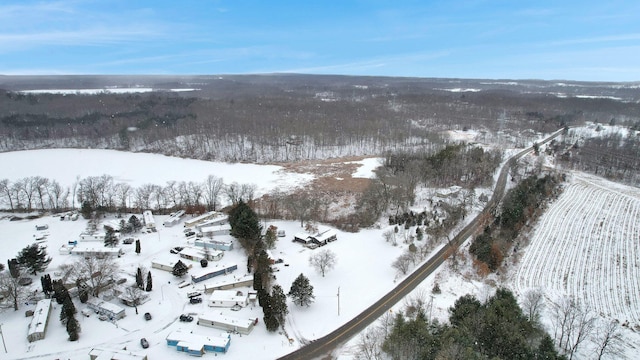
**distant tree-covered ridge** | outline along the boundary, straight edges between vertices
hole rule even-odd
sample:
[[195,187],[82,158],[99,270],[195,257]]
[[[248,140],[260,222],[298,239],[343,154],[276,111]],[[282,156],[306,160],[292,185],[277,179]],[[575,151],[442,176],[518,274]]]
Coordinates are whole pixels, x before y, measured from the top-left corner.
[[[0,85],[0,116],[1,151],[57,147],[103,148],[152,152],[208,160],[267,162],[326,158],[357,155],[379,155],[394,149],[419,149],[442,143],[440,131],[471,129],[481,131],[482,139],[489,142],[501,131],[503,140],[519,146],[534,141],[536,132],[549,132],[562,126],[616,117],[618,123],[634,124],[640,117],[640,109],[630,105],[639,100],[633,90],[625,86],[607,87],[607,96],[614,96],[629,102],[610,99],[577,97],[570,95],[602,95],[602,86],[581,83],[579,87],[565,86],[543,81],[491,82],[476,80],[337,76],[281,75],[214,76],[159,78],[150,76],[131,79],[97,76],[32,78],[2,77]],[[104,92],[93,95],[75,94],[20,93],[15,90],[52,88],[105,87],[133,87],[141,85],[154,88],[155,92],[121,94]],[[172,93],[171,88],[184,88],[186,83],[197,83],[197,90]],[[474,90],[460,93],[461,86]],[[521,131],[531,129],[528,135]]]

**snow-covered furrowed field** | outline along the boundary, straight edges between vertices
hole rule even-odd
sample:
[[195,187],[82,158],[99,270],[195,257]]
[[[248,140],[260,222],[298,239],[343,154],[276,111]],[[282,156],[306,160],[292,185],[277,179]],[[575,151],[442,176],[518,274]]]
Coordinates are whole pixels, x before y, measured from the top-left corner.
[[532,288],[541,288],[552,301],[559,296],[568,296],[577,302],[582,308],[593,312],[603,318],[616,320],[623,324],[627,322],[630,329],[640,332],[640,190],[583,174],[575,174],[562,194],[547,210],[538,223],[514,275],[513,286],[520,293]]

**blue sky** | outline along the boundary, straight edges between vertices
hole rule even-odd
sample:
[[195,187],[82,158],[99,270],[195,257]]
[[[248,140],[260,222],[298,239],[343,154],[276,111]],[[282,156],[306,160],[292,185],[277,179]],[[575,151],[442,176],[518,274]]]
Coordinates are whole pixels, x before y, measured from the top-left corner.
[[199,0],[64,0],[56,1],[2,0],[0,4],[0,74],[234,74],[283,72],[327,74],[514,79],[553,79],[611,81],[640,81],[640,1],[598,0],[521,1],[517,0],[382,1],[324,0],[287,1]]

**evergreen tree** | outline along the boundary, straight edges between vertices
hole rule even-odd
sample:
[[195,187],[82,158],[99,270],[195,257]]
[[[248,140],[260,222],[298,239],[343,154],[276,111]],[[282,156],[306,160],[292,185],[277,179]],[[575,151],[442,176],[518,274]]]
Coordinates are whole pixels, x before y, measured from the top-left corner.
[[292,299],[293,303],[299,306],[309,306],[313,302],[315,297],[313,294],[313,286],[309,283],[309,279],[301,273],[295,280],[292,285],[288,294]]
[[270,225],[265,233],[264,237],[264,241],[266,248],[270,249],[274,249],[277,239],[277,227],[273,225]]
[[46,274],[41,277],[41,280],[42,290],[46,297],[47,296],[52,292],[53,292],[52,282],[51,278],[49,274]]
[[229,212],[229,223],[231,227],[231,235],[241,241],[246,248],[251,248],[247,246],[247,244],[253,244],[260,239],[262,230],[257,214],[242,200]]
[[28,246],[21,250],[16,259],[19,264],[24,267],[28,269],[34,276],[39,272],[43,272],[52,260],[47,254],[46,249],[35,243]]
[[172,272],[173,275],[177,277],[181,277],[188,273],[188,267],[181,261],[179,260],[174,266]]
[[60,320],[64,325],[71,318],[75,315],[77,311],[70,296],[68,292],[67,292],[63,300],[62,307],[60,315]]
[[74,316],[71,316],[68,320],[66,324],[66,329],[69,336],[69,341],[76,341],[80,338],[79,337],[80,326],[77,320]]
[[129,219],[128,221],[132,228],[134,232],[135,232],[139,231],[142,227],[142,224],[139,219],[136,215],[132,215]]
[[51,297],[55,298],[57,303],[62,305],[66,297],[69,297],[68,291],[66,287],[64,285],[61,280],[55,280],[51,282],[53,283],[52,284],[54,295]]
[[81,213],[84,219],[90,219],[93,212],[93,208],[90,202],[88,201],[84,201],[81,206]]
[[119,230],[121,234],[129,234],[133,232],[134,232],[134,227],[132,223],[123,219],[121,219],[119,225]]
[[140,267],[138,267],[137,270],[135,279],[136,283],[136,286],[141,289],[145,288],[144,287],[144,284],[142,275],[142,271]]
[[83,285],[84,286],[79,287],[79,298],[80,302],[84,304],[85,303],[88,301],[89,297],[89,289],[87,286]]
[[268,331],[273,332],[279,328],[280,324],[274,311],[272,305],[272,297],[263,289],[258,292],[258,298],[260,306],[262,306],[264,315],[263,320]]
[[136,254],[138,254],[139,255],[141,251],[141,247],[140,240],[138,239],[136,239],[135,244],[135,250]]
[[151,273],[149,270],[147,277],[146,286],[145,290],[148,292],[152,291],[152,278]]
[[271,309],[279,324],[284,328],[285,320],[286,316],[289,312],[286,301],[286,296],[283,291],[282,287],[279,285],[274,285],[272,289],[272,293],[270,301]]
[[104,244],[107,247],[116,247],[119,241],[117,235],[116,235],[114,230],[110,227],[106,227],[106,231],[105,235]]
[[15,258],[8,260],[8,266],[11,277],[16,278],[18,278],[20,273],[19,265],[17,259]]

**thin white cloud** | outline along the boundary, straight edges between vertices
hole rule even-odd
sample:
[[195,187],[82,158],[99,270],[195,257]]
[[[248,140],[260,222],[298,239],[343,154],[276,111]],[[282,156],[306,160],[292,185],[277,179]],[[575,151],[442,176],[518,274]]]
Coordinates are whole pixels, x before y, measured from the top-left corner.
[[140,41],[159,36],[159,34],[147,28],[141,27],[124,28],[119,27],[117,28],[97,28],[68,31],[55,31],[31,33],[13,34],[0,34],[0,53],[26,49],[34,47],[57,45],[94,46],[127,42]]
[[623,34],[603,36],[599,36],[584,38],[563,40],[551,42],[552,45],[560,46],[567,45],[579,44],[602,43],[610,42],[631,41],[640,40],[640,33],[631,33],[627,34]]

